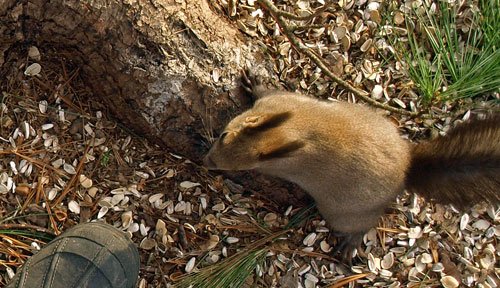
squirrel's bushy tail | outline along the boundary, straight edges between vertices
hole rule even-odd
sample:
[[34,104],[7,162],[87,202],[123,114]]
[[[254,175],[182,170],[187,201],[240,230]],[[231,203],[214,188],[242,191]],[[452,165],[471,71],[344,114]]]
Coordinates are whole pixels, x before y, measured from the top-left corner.
[[452,204],[459,208],[463,208],[484,200],[493,203],[500,203],[500,112],[483,120],[471,121],[458,126],[443,137],[416,145],[413,150],[410,168],[407,175],[406,186],[408,191],[417,193],[429,199],[433,199],[444,204]]

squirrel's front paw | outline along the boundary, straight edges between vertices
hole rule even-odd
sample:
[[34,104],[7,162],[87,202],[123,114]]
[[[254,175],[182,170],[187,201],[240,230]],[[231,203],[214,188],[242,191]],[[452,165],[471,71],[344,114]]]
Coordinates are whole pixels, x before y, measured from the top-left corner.
[[334,232],[333,235],[338,238],[336,244],[333,248],[333,254],[339,254],[342,262],[343,262],[350,266],[352,265],[352,259],[354,250],[360,247],[362,242],[363,237],[365,233],[363,232],[354,233]]

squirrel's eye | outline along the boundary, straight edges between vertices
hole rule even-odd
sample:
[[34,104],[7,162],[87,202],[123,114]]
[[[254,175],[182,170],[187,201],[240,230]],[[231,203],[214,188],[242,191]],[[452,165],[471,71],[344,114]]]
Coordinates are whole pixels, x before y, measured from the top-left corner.
[[223,141],[226,136],[228,133],[229,132],[223,132],[219,137],[219,141]]

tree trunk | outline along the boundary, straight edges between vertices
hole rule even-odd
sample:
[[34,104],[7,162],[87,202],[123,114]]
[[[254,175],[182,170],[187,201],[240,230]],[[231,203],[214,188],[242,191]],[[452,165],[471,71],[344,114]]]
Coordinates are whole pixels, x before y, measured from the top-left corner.
[[[212,131],[221,129],[228,119],[249,104],[238,85],[242,67],[262,57],[244,42],[240,32],[228,21],[212,11],[206,0],[163,0],[149,1],[127,0],[3,0],[0,5],[0,79],[7,79],[17,67],[13,67],[16,59],[26,57],[28,48],[33,45],[38,47],[44,57],[74,65],[80,69],[80,75],[94,96],[99,97],[109,110],[124,124],[138,133],[168,147],[172,151],[196,160],[206,151],[207,138]],[[7,81],[2,81],[3,91]]]

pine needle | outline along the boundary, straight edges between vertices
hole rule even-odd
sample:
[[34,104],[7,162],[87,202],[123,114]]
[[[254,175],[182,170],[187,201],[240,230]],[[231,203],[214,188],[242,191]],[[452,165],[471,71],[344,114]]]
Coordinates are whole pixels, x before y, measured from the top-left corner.
[[245,249],[218,263],[209,266],[191,274],[181,277],[180,280],[174,287],[179,288],[203,288],[207,287],[228,288],[234,288],[241,287],[250,275],[252,275],[259,265],[261,266],[269,249],[266,244],[272,241],[288,231],[284,230],[272,234],[252,243]]
[[[424,102],[428,103],[434,100],[445,100],[461,98],[468,98],[499,91],[500,87],[500,51],[496,48],[500,47],[500,37],[498,32],[500,28],[500,6],[498,0],[479,0],[479,11],[472,12],[471,22],[468,26],[468,31],[464,33],[458,25],[457,20],[461,7],[441,0],[435,8],[427,4],[410,12],[405,15],[405,21],[408,34],[408,40],[406,44],[401,42],[398,35],[394,35],[388,39],[396,50],[395,57],[406,65],[407,74],[415,84],[422,97]],[[391,19],[390,10],[383,19]]]
[[332,284],[328,286],[325,287],[327,288],[338,288],[343,287],[346,285],[359,279],[361,279],[371,274],[369,273],[364,273],[362,274],[357,274],[353,275],[343,278],[335,283]]

